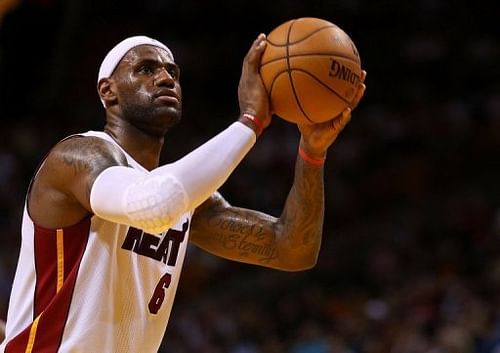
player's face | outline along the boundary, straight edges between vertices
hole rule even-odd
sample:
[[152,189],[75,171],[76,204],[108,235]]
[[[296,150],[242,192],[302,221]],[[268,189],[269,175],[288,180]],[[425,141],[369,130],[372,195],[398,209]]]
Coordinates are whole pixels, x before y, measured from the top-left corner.
[[180,120],[182,108],[181,89],[179,78],[180,70],[168,52],[155,46],[143,45],[130,50],[121,61],[113,75],[116,83],[118,101],[123,117],[137,127],[150,133],[162,135],[172,126]]

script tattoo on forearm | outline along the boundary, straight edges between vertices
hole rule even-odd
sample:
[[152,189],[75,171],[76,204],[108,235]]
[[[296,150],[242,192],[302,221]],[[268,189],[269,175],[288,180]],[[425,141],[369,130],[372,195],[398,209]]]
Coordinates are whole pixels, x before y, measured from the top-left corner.
[[223,248],[227,250],[236,252],[241,257],[252,258],[264,263],[268,262],[274,259],[278,256],[273,232],[269,225],[265,224],[254,214],[249,211],[241,209],[237,209],[226,212],[224,216],[208,215],[207,221],[212,229],[216,230],[212,241],[216,242]]

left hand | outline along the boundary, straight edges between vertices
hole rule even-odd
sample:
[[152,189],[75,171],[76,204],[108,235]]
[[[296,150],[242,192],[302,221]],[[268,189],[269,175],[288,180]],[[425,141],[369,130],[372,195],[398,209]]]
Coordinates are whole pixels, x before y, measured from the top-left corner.
[[313,157],[322,158],[326,156],[327,149],[332,145],[340,133],[351,119],[351,112],[359,103],[363,96],[367,86],[363,83],[366,77],[366,73],[363,69],[360,82],[350,107],[347,107],[340,115],[329,121],[317,124],[299,124],[298,127],[301,133],[300,147],[310,155]]

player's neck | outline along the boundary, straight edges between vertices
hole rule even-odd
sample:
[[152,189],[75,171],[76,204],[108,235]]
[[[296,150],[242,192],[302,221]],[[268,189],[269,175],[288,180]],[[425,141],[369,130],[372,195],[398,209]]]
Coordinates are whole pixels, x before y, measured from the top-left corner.
[[151,170],[159,166],[160,153],[164,142],[164,137],[155,136],[147,133],[135,127],[129,123],[123,120],[113,121],[108,120],[104,130],[108,134],[135,160],[145,168]]

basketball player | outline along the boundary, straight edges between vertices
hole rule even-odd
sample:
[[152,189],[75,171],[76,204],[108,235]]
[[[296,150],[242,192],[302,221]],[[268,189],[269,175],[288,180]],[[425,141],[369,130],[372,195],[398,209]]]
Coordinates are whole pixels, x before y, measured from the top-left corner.
[[[320,247],[323,217],[323,164],[327,150],[350,119],[350,108],[329,123],[301,127],[300,153],[296,163],[295,179],[282,214],[277,218],[255,211],[233,207],[217,191],[252,147],[262,131],[271,121],[268,99],[259,74],[259,61],[265,47],[265,35],[258,35],[244,59],[238,90],[240,117],[224,130],[178,161],[167,165],[158,166],[166,132],[181,119],[181,92],[178,67],[169,48],[156,40],[143,36],[130,37],[116,45],[103,60],[98,75],[98,93],[106,111],[105,131],[92,131],[70,136],[54,146],[37,171],[28,190],[22,226],[22,244],[9,305],[5,341],[0,347],[2,353],[71,352],[156,353],[166,329],[181,271],[188,241],[214,254],[237,261],[288,271],[298,271],[314,267]],[[353,106],[357,105],[365,89],[361,83]]]

